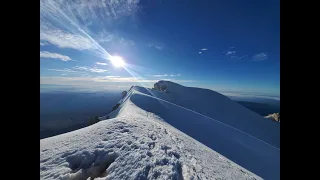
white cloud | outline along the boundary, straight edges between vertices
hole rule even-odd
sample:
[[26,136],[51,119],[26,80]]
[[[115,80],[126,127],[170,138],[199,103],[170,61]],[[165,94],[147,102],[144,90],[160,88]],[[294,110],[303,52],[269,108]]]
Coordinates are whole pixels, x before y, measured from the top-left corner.
[[220,91],[220,93],[226,96],[236,97],[240,98],[238,97],[256,98],[271,99],[276,100],[280,100],[280,97],[268,95],[258,94],[254,93],[250,93],[234,92],[228,92]]
[[206,48],[202,48],[201,51],[205,51],[209,49]]
[[79,73],[79,71],[76,71],[66,68],[62,69],[47,69],[45,70],[53,71],[64,72],[75,73]]
[[200,54],[202,54],[201,50],[199,53]]
[[247,55],[243,55],[245,56],[243,56],[237,57],[239,56],[235,57],[238,59],[242,59],[247,57]]
[[237,52],[235,51],[227,51],[226,55],[228,56],[229,55],[233,55]]
[[115,38],[117,43],[118,41],[120,44],[134,46],[135,44],[136,43],[132,40],[127,40],[122,37],[121,38],[117,37]]
[[48,45],[46,43],[42,42],[40,42],[40,46],[43,46]]
[[109,33],[111,32],[105,32],[107,31],[103,30],[93,39],[95,39],[100,43],[106,43],[111,44],[115,43],[119,45],[128,46],[134,46],[135,44],[136,43],[132,40],[125,39],[125,38],[115,34]]
[[256,54],[252,57],[253,61],[262,61],[268,59],[268,54],[266,53],[258,53],[260,54]]
[[133,17],[139,8],[139,0],[114,0],[108,1],[102,0],[92,0],[88,2],[87,0],[80,0],[74,1],[62,0],[58,1],[50,0],[41,0],[40,3],[40,18],[48,18],[62,20],[66,20],[70,19],[78,24],[82,24],[87,26],[94,25],[106,25],[113,24],[114,21],[118,21],[122,18]]
[[164,74],[160,75],[151,75],[154,77],[166,77],[170,75],[167,74]]
[[148,46],[151,47],[158,49],[158,50],[162,50],[164,47],[161,45],[153,43],[149,43]]
[[107,72],[109,70],[103,69],[95,68],[83,66],[76,66],[72,68],[74,68],[74,69],[86,71],[92,72],[99,73]]
[[112,83],[120,83],[139,82],[144,83],[142,82],[150,83],[154,83],[158,81],[159,80],[154,80],[138,78],[130,77],[110,76],[99,76],[97,77],[40,77],[40,84],[46,84],[65,85],[74,85],[79,86],[88,87],[96,85],[106,85]]
[[140,78],[128,77],[112,76],[105,76],[103,77],[99,77],[93,78],[94,81],[99,82],[157,82],[157,80],[153,80]]
[[96,64],[106,66],[109,64],[101,62],[96,62]]
[[[96,77],[40,77],[40,84],[64,85],[78,86],[87,87],[100,86],[107,85],[111,83],[153,83],[158,82],[158,80],[129,77],[111,76],[100,76]],[[171,81],[179,83],[180,82],[194,82],[196,81],[190,80],[179,80],[169,79],[165,79],[163,80]]]
[[120,78],[122,76],[103,76],[106,78]]
[[40,51],[40,58],[46,58],[59,59],[63,61],[68,61],[72,60],[70,57],[63,55],[55,53],[51,53],[46,51]]
[[166,77],[170,76],[173,77],[177,76],[181,76],[181,74],[173,74],[169,75],[167,74],[164,74],[160,75],[152,75],[152,77]]
[[231,59],[235,59],[239,60],[244,58],[248,56],[246,55],[240,56],[236,55],[236,51],[234,51],[230,50],[235,48],[234,47],[230,47],[228,51],[225,53],[227,57],[228,55],[230,58]]
[[[119,22],[120,18],[133,17],[139,8],[139,0],[130,0],[126,1],[122,0],[115,0],[109,1],[93,0],[89,2],[85,0],[71,1],[63,0],[59,1],[49,0],[42,0],[40,3],[40,40],[50,43],[61,48],[70,48],[80,50],[99,50],[98,53],[100,53],[104,50],[88,35],[93,32],[90,26],[96,26],[103,27],[106,29],[115,22]],[[99,37],[98,40],[108,41],[114,39],[114,35],[110,34],[110,36],[106,36],[102,38]],[[122,41],[131,45],[135,45],[131,39],[127,41]],[[116,39],[121,42],[121,37]]]
[[99,47],[88,38],[80,34],[75,34],[66,32],[59,29],[50,29],[46,27],[42,27],[41,29],[40,27],[40,40],[47,41],[56,46],[62,48],[70,48],[80,50],[86,50],[86,49],[90,50],[94,49],[98,49]]

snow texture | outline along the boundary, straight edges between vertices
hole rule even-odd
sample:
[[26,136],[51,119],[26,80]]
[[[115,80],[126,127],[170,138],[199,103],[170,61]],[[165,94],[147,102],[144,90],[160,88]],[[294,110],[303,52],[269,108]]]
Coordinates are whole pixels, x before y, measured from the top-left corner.
[[[277,128],[260,121],[260,117],[266,122],[270,122],[246,109],[241,113],[242,106],[238,107],[232,104],[228,98],[213,91],[194,88],[189,88],[173,83],[161,80],[158,85],[165,85],[166,91],[153,90],[135,86],[131,88],[123,99],[119,101],[120,106],[113,112],[99,119],[107,119],[88,127],[64,134],[40,140],[40,179],[73,179],[77,180],[88,179],[209,179],[267,179],[280,179],[280,149],[277,145],[279,136],[270,133],[277,133]],[[218,106],[219,102],[222,107],[231,104],[230,109],[220,112],[222,108]],[[233,120],[231,114],[235,114],[238,118]],[[259,128],[260,131],[251,130],[250,128]],[[257,123],[249,118],[254,118],[259,122]],[[220,117],[219,121],[213,118]],[[263,133],[269,130],[270,134]],[[222,113],[227,113],[223,118]]]

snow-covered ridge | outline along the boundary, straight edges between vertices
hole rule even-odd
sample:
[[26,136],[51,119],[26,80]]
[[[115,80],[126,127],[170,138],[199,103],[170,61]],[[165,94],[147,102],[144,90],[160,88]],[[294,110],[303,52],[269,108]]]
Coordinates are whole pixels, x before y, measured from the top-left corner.
[[237,103],[225,96],[221,94],[211,90],[199,88],[187,87],[168,81],[159,81],[167,87],[167,93],[159,91],[156,91],[141,87],[137,86],[132,88],[138,92],[154,96],[160,99],[165,100],[197,112],[201,114],[220,121],[254,136],[280,149],[280,128],[279,124],[271,123],[265,120],[265,118],[254,112]]
[[[114,111],[101,119],[107,119],[94,125],[79,130],[45,139],[40,140],[40,179],[88,179],[92,178],[101,179],[217,179],[260,179],[260,177],[267,179],[279,179],[279,161],[280,149],[272,138],[262,133],[258,134],[264,139],[257,138],[251,133],[256,131],[245,132],[250,127],[244,126],[232,126],[232,119],[225,120],[225,118],[217,120],[212,117],[222,117],[220,112],[213,113],[220,107],[210,102],[213,100],[225,106],[228,98],[213,91],[195,88],[189,88],[167,81],[159,81],[166,84],[166,92],[135,86],[130,89],[125,97],[119,101],[120,106]],[[202,108],[207,105],[213,106],[210,108]],[[241,115],[238,122],[243,122]],[[230,113],[238,112],[231,109]]]

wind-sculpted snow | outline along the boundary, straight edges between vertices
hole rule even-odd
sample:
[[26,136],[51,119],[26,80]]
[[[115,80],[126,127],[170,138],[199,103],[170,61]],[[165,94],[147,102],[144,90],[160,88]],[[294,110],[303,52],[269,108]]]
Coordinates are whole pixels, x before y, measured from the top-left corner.
[[185,179],[262,179],[234,163],[218,153],[212,150],[171,126],[157,116],[152,113],[147,112],[137,107],[129,99],[121,106],[122,110],[118,117],[113,119],[103,121],[88,127],[68,133],[40,140],[40,179],[75,179],[77,180],[88,179]]

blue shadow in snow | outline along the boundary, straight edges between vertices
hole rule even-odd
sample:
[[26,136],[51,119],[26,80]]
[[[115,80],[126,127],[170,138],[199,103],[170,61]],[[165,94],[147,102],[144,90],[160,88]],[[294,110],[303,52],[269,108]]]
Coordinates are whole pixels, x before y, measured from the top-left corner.
[[200,142],[238,164],[259,176],[265,179],[280,179],[280,150],[273,147],[248,135],[227,126],[218,122],[182,108],[165,102],[166,106],[163,106],[158,99],[138,94],[133,94],[130,99],[135,104],[146,111],[154,113],[164,119],[168,123]]

